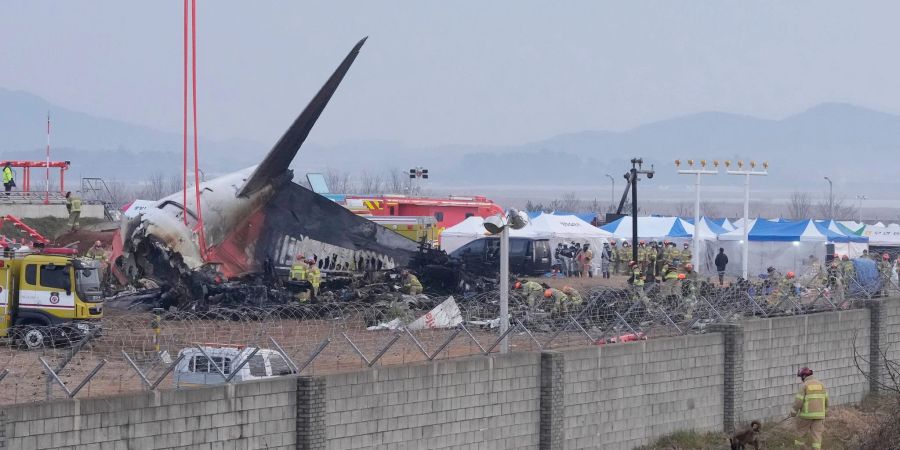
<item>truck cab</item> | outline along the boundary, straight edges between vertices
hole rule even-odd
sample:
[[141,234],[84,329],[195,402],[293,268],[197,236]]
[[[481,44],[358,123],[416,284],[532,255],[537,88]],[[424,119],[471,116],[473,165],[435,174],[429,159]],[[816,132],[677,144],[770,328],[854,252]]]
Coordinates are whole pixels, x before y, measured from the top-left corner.
[[241,368],[237,367],[254,351],[252,347],[207,344],[196,347],[183,348],[178,354],[183,357],[174,370],[173,383],[176,388],[194,385],[210,385],[221,384],[226,381],[219,372],[220,369],[226,377],[231,375],[236,370],[233,381],[244,381],[261,379],[293,374],[293,370],[281,354],[275,350],[261,349],[248,360]]
[[100,262],[91,259],[79,258],[67,249],[49,249],[40,253],[21,253],[5,252],[0,260],[0,337],[10,337],[19,341],[29,348],[36,348],[56,339],[67,341],[77,340],[97,327],[102,316],[102,293],[100,283]]

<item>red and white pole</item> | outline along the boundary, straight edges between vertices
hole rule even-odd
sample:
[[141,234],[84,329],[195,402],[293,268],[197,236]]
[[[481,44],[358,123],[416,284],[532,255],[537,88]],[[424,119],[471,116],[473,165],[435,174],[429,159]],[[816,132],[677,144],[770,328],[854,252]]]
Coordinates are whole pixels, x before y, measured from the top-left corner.
[[50,114],[48,110],[47,119],[47,134],[46,157],[46,168],[45,179],[46,195],[44,205],[49,204],[49,195],[50,189],[49,180],[50,158],[50,135],[51,131]]

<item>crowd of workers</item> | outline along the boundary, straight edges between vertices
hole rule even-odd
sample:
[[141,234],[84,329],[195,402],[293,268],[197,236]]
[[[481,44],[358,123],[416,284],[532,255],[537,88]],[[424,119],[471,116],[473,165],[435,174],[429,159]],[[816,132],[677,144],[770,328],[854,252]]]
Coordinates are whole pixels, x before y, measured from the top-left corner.
[[554,258],[558,263],[554,266],[553,271],[567,277],[593,277],[592,268],[594,257],[593,251],[588,243],[584,244],[572,241],[571,244],[559,243],[554,253]]

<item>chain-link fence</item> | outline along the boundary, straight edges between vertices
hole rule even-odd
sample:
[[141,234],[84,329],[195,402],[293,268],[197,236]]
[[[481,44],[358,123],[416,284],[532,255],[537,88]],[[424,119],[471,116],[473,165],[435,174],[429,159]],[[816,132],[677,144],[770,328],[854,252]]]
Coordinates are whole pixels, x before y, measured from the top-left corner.
[[[107,309],[101,328],[86,330],[35,327],[16,330],[0,350],[0,404],[40,401],[50,398],[82,397],[236,381],[294,373],[325,374],[379,365],[391,365],[497,352],[502,338],[499,332],[499,293],[495,291],[459,297],[397,296],[395,302],[301,303],[270,307],[214,308],[202,311],[166,311],[130,312]],[[896,277],[889,273],[852,274],[824,269],[789,278],[777,274],[765,279],[733,282],[726,288],[707,281],[689,279],[650,283],[642,287],[594,287],[581,292],[532,290],[529,296],[524,289],[514,290],[510,297],[511,325],[506,335],[512,352],[576,346],[599,345],[703,332],[709,324],[734,321],[750,317],[768,317],[847,309],[861,306],[862,302],[897,292]]]

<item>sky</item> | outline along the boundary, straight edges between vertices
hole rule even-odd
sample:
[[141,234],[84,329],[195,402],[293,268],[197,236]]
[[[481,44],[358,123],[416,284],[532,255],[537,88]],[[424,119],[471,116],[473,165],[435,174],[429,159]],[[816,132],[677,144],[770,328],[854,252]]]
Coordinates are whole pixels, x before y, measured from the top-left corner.
[[[200,134],[213,139],[240,138],[273,143],[359,38],[370,36],[359,57],[310,137],[309,143],[329,144],[378,139],[417,145],[471,144],[514,145],[581,130],[622,130],[653,121],[701,111],[724,111],[770,118],[785,117],[825,101],[847,102],[900,114],[900,58],[894,57],[900,37],[900,2],[790,1],[582,1],[552,2],[529,0],[467,1],[268,1],[198,0],[197,20]],[[28,91],[66,108],[178,132],[181,127],[182,63],[182,1],[80,0],[76,1],[6,0],[0,3],[0,87]]]

